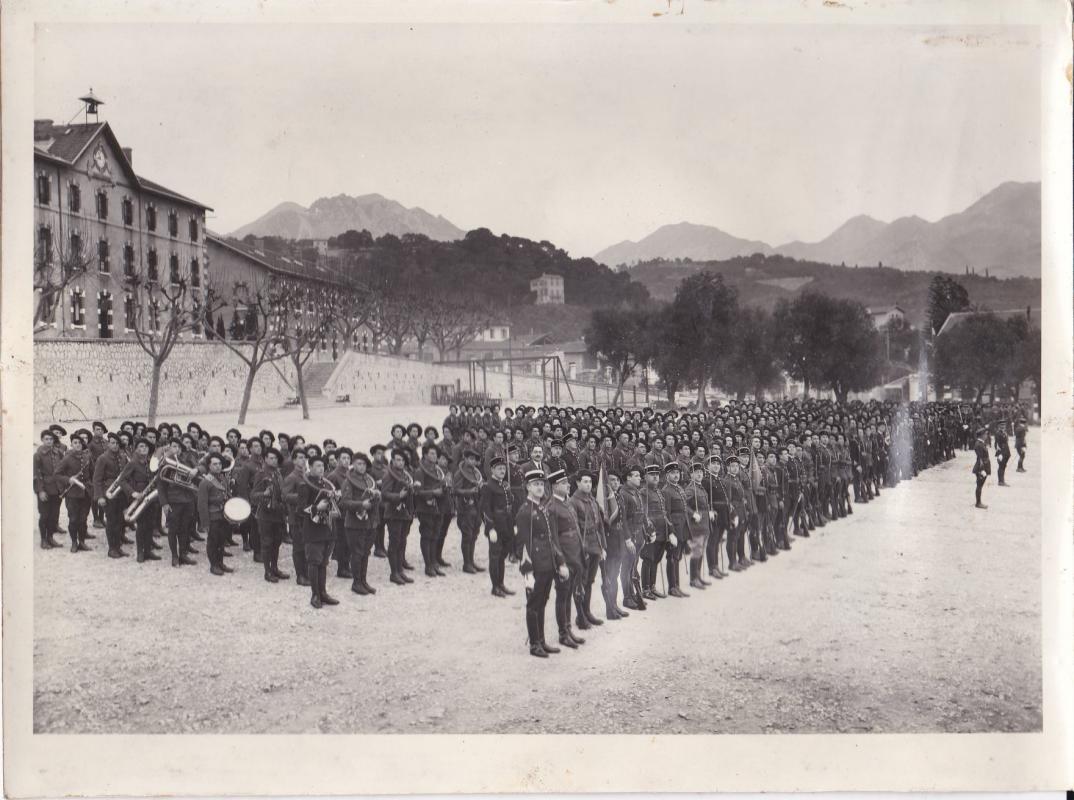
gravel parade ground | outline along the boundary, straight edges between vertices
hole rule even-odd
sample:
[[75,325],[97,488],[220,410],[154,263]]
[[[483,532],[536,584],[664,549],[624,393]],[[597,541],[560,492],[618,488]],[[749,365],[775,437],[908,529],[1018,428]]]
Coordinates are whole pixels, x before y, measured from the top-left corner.
[[[107,559],[104,530],[93,530],[92,552],[39,551],[36,532],[26,538],[34,550],[34,731],[41,733],[801,733],[1022,732],[1042,729],[1039,428],[1032,428],[1026,474],[1008,468],[1009,488],[997,487],[994,473],[985,487],[986,511],[973,509],[972,451],[922,473],[806,539],[794,538],[793,550],[683,599],[662,599],[628,618],[581,633],[587,644],[544,660],[530,657],[525,642],[523,578],[509,563],[506,584],[519,593],[505,600],[491,597],[488,576],[462,574],[458,530],[453,526],[445,549],[448,577],[429,579],[419,569],[408,587],[390,585],[386,560],[371,558],[369,577],[378,594],[358,598],[330,567],[329,590],[342,604],[317,611],[309,606],[309,590],[289,582],[267,584],[250,554],[234,547],[233,576],[210,576],[202,542],[197,567]],[[268,428],[365,448],[387,438],[391,422],[441,423],[447,408],[315,408],[316,419],[303,422],[296,410],[252,413],[244,434]],[[199,417],[201,425],[220,435],[234,423],[234,414]],[[409,561],[419,564],[417,525],[409,538]],[[281,550],[280,568],[293,573],[289,545]],[[550,642],[556,634],[551,602],[546,625]],[[478,542],[478,564],[487,565],[486,543]],[[593,609],[603,619],[603,601],[596,590]]]

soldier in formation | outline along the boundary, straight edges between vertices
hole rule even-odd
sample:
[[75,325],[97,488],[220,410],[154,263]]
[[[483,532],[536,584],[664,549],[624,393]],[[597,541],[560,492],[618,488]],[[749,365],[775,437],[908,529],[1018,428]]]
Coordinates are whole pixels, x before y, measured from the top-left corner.
[[[438,426],[397,423],[367,454],[329,439],[318,445],[297,434],[263,432],[245,438],[237,428],[215,437],[196,423],[147,425],[125,420],[115,432],[100,421],[70,434],[59,424],[42,431],[32,462],[41,549],[58,548],[57,534],[68,533],[73,553],[91,550],[90,520],[105,527],[109,558],[124,558],[131,543],[140,564],[159,560],[157,539],[166,535],[173,567],[196,565],[202,533],[209,572],[216,577],[234,572],[232,549],[241,542],[270,584],[286,583],[292,577],[279,566],[282,547],[289,546],[295,584],[308,588],[314,609],[338,604],[328,587],[327,566],[334,558],[353,595],[369,599],[381,580],[400,588],[414,584],[407,540],[416,519],[425,578],[440,579],[455,571],[442,553],[453,528],[459,530],[462,574],[485,573],[475,545],[484,534],[490,594],[497,599],[511,596],[508,564],[519,564],[527,585],[526,622],[530,651],[539,658],[586,643],[581,633],[628,617],[667,597],[683,600],[696,592],[790,550],[794,539],[853,513],[853,506],[879,498],[881,491],[956,456],[964,442],[963,425],[974,420],[975,505],[983,510],[982,490],[992,469],[993,444],[1000,486],[1008,485],[1009,438],[1013,433],[1019,473],[1025,471],[1027,422],[1022,410],[1009,405],[986,410],[969,404],[802,401],[760,403],[734,401],[707,412],[518,406],[501,414],[497,407],[459,406]],[[544,613],[553,594],[559,648],[544,636]],[[604,599],[602,615],[593,602],[597,593]],[[388,570],[369,568],[383,558]]]

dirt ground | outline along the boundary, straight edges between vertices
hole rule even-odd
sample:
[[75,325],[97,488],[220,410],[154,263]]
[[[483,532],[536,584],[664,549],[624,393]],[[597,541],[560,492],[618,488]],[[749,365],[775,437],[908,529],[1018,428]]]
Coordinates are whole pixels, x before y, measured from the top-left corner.
[[[793,551],[680,600],[670,598],[584,634],[587,644],[544,660],[529,657],[525,643],[522,577],[509,566],[508,585],[520,592],[509,600],[490,597],[487,575],[461,574],[457,530],[453,526],[445,555],[454,565],[447,578],[429,579],[417,572],[412,587],[392,586],[384,559],[370,562],[375,597],[353,596],[345,579],[330,578],[329,587],[342,605],[317,611],[309,606],[307,588],[264,583],[259,566],[237,549],[231,577],[212,577],[202,554],[198,566],[172,569],[168,560],[143,564],[107,559],[102,530],[88,553],[36,549],[37,533],[26,538],[35,551],[34,719],[36,732],[71,733],[436,733],[588,733],[947,732],[1032,731],[1041,729],[1039,431],[1031,431],[1027,474],[1010,473],[1011,488],[986,485],[987,511],[973,510],[971,453],[923,473],[807,539],[795,539]],[[293,411],[253,415],[247,433],[266,427],[366,446],[386,436],[387,425],[396,420],[440,423],[445,409],[317,409],[318,420],[299,423]],[[223,431],[234,419],[223,416],[201,422]],[[408,558],[419,560],[414,533]],[[292,572],[287,545],[280,564]]]

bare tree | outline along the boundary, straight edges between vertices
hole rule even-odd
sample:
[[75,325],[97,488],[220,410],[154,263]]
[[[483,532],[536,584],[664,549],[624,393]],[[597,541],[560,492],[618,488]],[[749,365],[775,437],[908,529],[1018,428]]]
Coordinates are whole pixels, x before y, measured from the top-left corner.
[[297,393],[302,407],[303,419],[309,419],[309,411],[304,378],[304,368],[330,332],[338,331],[342,321],[350,321],[350,315],[357,299],[354,291],[340,287],[331,287],[314,284],[295,289],[302,297],[298,298],[304,307],[298,306],[292,314],[293,319],[283,321],[285,344],[296,372]]
[[497,317],[490,305],[484,304],[476,304],[472,297],[440,295],[429,310],[431,331],[430,336],[440,355],[440,360],[446,360],[447,354],[453,350],[458,351],[466,344],[471,341],[483,330],[489,327]]
[[57,307],[61,302],[66,288],[77,279],[86,274],[93,260],[81,237],[76,235],[53,242],[50,229],[45,228],[46,234],[39,233],[35,243],[33,288],[38,297],[34,313],[34,333],[47,327],[53,321]]
[[414,305],[411,298],[402,293],[394,293],[379,295],[370,318],[369,324],[376,340],[385,342],[391,355],[399,355],[406,340],[411,334],[415,316]]
[[133,333],[137,342],[150,358],[152,366],[148,412],[148,425],[155,425],[159,401],[160,379],[163,366],[184,334],[204,328],[206,317],[223,304],[210,289],[202,298],[199,287],[191,288],[192,276],[189,272],[184,274],[173,271],[166,281],[159,280],[156,275],[140,269],[125,275],[124,286],[127,296],[123,310],[125,327]]
[[230,336],[220,340],[245,363],[248,369],[237,424],[244,424],[257,374],[263,366],[292,356],[296,351],[300,352],[323,335],[324,327],[312,319],[299,325],[295,318],[298,309],[305,308],[306,290],[302,282],[262,274],[251,284],[244,281],[233,284],[222,295],[235,312]]

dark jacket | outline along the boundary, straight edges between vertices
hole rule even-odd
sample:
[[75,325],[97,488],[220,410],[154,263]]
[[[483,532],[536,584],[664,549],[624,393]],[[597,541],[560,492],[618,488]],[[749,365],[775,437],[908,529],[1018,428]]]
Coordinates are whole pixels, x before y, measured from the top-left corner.
[[566,562],[560,545],[554,517],[546,509],[527,498],[517,513],[515,519],[516,534],[515,553],[519,559],[528,559],[536,572],[553,572]]
[[57,470],[64,456],[57,448],[42,445],[35,452],[33,459],[33,488],[36,494],[43,491],[52,496],[58,496],[66,484],[66,481],[57,476]]

